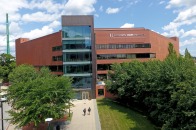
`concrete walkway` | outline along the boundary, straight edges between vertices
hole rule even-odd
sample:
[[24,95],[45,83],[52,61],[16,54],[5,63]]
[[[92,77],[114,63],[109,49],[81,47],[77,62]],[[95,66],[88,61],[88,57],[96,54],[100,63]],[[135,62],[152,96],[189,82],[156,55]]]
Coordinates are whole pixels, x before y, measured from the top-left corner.
[[[73,112],[73,114],[72,119],[70,124],[66,126],[66,130],[101,130],[101,128],[99,118],[97,107],[96,99],[91,99],[93,100],[76,100],[72,102],[74,105],[75,106],[71,108],[71,112]],[[91,112],[89,116],[88,110],[89,106],[91,108]],[[83,109],[86,108],[86,114],[84,117]]]

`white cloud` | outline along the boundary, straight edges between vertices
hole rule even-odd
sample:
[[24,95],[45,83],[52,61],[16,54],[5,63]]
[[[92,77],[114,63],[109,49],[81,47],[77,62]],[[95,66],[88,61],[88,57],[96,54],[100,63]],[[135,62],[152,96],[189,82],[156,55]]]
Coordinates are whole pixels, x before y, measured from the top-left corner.
[[167,30],[166,31],[175,29],[180,26],[178,25],[180,24],[178,24],[174,22],[170,22],[169,24],[163,27],[163,30]]
[[109,14],[114,14],[119,12],[121,10],[118,8],[109,8],[111,7],[107,8],[106,13]]
[[85,0],[68,0],[68,2],[66,3],[64,7],[64,12],[62,13],[69,15],[83,15],[81,14],[85,15],[93,13],[95,10],[94,6],[93,6],[96,2],[96,0],[88,0],[88,2]]
[[180,47],[187,46],[187,45],[191,45],[195,44],[196,46],[196,37],[193,37],[193,38],[186,40],[185,40],[182,42],[180,42]]
[[[196,30],[191,30],[186,32],[185,32],[182,37],[185,37],[192,36],[196,37]],[[196,41],[195,40],[195,42],[196,42]]]
[[176,28],[178,28],[184,25],[191,25],[195,23],[196,23],[196,5],[194,6],[193,6],[187,9],[184,9],[179,12],[178,11],[178,16],[171,22],[167,25],[163,27],[163,30],[172,30]]
[[164,4],[166,2],[164,1],[160,1],[159,4]]
[[26,22],[42,22],[53,21],[59,18],[61,16],[58,14],[47,14],[43,12],[37,12],[35,13],[29,14],[25,14],[22,16],[22,20]]
[[102,12],[103,10],[103,6],[100,6],[99,10]]
[[171,0],[167,3],[169,4],[165,7],[168,9],[174,7],[180,7],[185,6],[189,7],[195,5],[196,4],[196,0]]
[[196,19],[196,5],[187,9],[183,10],[180,12],[179,13],[177,17],[174,21],[175,22],[179,22],[183,21],[188,20]]
[[95,17],[99,17],[99,15],[98,14],[94,14]]
[[[6,49],[7,43],[6,36],[4,35],[0,35],[0,54],[5,53],[6,53]],[[16,37],[12,35],[10,37],[10,44],[9,42],[10,46],[10,51],[12,55],[15,55],[15,41]]]
[[54,30],[48,26],[45,26],[40,29],[36,29],[29,31],[31,32],[27,32],[21,35],[23,36],[21,37],[33,39],[47,35],[53,33]]
[[10,23],[9,28],[10,34],[16,33],[17,34],[22,31],[22,30],[19,25],[19,23],[15,22],[11,22],[11,25]]
[[[15,39],[19,38],[20,37],[26,37],[32,39],[53,33],[55,30],[55,28],[57,28],[61,25],[60,20],[61,15],[75,14],[76,15],[84,15],[91,14],[96,11],[95,10],[94,5],[96,2],[96,0],[88,0],[88,2],[85,0],[63,0],[63,2],[52,0],[30,0],[32,1],[26,0],[10,0],[12,1],[5,0],[1,0],[0,5],[1,12],[0,13],[0,53],[2,53],[1,49],[2,50],[7,51],[5,50],[6,36],[6,29],[5,25],[6,13],[10,14],[9,15],[10,27],[10,45],[12,54],[14,54],[15,46]],[[46,25],[41,28],[34,29],[32,30],[28,30],[28,27],[24,29],[29,31],[22,32],[24,31],[22,28],[24,24],[27,25],[31,22],[45,22],[49,25]],[[25,9],[25,11],[24,11],[20,9]],[[27,13],[25,14],[22,13]]]
[[6,35],[0,35],[0,47],[5,46],[6,46]]
[[5,24],[0,24],[0,34],[3,33],[1,34],[5,34],[6,30],[6,28]]
[[55,20],[56,21],[54,21],[51,23],[49,25],[50,28],[55,28],[61,25],[61,23],[60,22]]
[[64,8],[64,3],[57,3],[53,0],[32,0],[29,4],[29,8],[32,9],[38,9],[45,10],[50,13],[57,13]]
[[134,24],[126,23],[119,28],[133,28],[134,26]]
[[182,36],[184,33],[184,29],[177,30],[179,29],[176,28],[172,29],[167,32],[164,32],[160,34],[163,35],[167,37],[177,36],[178,37]]
[[19,20],[20,18],[20,14],[17,12],[22,8],[27,8],[28,4],[29,3],[25,0],[11,0],[13,1],[5,0],[1,0],[0,3],[0,10],[1,8],[0,15],[0,23],[5,23],[6,17],[6,13],[10,14],[9,15],[9,19],[13,21]]

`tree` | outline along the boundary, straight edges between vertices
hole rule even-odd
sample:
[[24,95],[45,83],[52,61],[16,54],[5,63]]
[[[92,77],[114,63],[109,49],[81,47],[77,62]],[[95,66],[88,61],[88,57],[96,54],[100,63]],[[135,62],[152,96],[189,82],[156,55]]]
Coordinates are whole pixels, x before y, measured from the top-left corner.
[[13,124],[17,124],[20,126],[24,126],[30,123],[35,123],[33,124],[37,127],[40,123],[45,121],[45,119],[50,117],[56,119],[60,118],[64,116],[65,109],[69,109],[70,98],[71,100],[73,96],[73,92],[71,86],[71,79],[63,76],[59,77],[56,76],[51,74],[49,70],[47,68],[43,68],[39,71],[36,71],[33,67],[33,66],[26,65],[22,65],[13,70],[13,71],[9,76],[10,80],[12,83],[8,90],[8,101],[11,105],[12,107],[9,113],[11,117],[11,121]]
[[11,71],[12,73],[12,71],[16,66],[15,58],[11,55],[9,54],[4,54],[4,53],[0,55],[0,78],[3,78],[3,82],[8,82],[8,76]]
[[192,57],[187,48],[185,50],[185,58],[189,58],[192,59]]
[[171,42],[168,49],[169,53],[167,57],[164,61],[154,61],[156,60],[141,63],[136,61],[127,63],[116,64],[112,65],[112,70],[109,74],[110,79],[106,82],[106,86],[108,91],[117,95],[121,103],[125,103],[144,111],[148,113],[150,118],[156,125],[160,126],[163,130],[180,129],[189,130],[196,129],[196,80],[196,68],[195,64],[189,54],[187,50],[185,56],[186,57],[178,56],[175,51]]

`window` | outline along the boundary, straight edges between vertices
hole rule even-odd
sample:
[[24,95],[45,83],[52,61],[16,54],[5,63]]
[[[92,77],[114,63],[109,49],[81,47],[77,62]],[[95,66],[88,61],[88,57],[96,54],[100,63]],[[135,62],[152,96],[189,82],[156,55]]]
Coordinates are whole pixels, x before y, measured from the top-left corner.
[[52,59],[54,61],[62,61],[62,56],[53,56]]
[[90,36],[91,32],[91,27],[89,26],[66,26],[62,27],[62,34],[63,38],[79,38],[92,37]]
[[74,73],[76,74],[83,73],[92,73],[92,69],[91,64],[86,64],[88,65],[66,65],[65,68],[66,72],[65,73],[71,74],[71,73],[75,74]]
[[98,96],[104,96],[104,89],[98,89]]
[[51,72],[63,72],[63,66],[48,66],[48,68],[49,68]]
[[66,62],[70,62],[85,61],[91,61],[91,52],[65,52],[67,53],[63,53],[64,59],[63,61]]
[[91,87],[92,79],[91,77],[81,77],[77,76],[79,77],[73,77],[73,79],[72,86],[76,88],[90,88]]
[[91,44],[90,40],[86,39],[88,40],[63,40],[63,50],[70,49],[91,49]]
[[110,70],[111,68],[111,64],[97,64],[97,70]]
[[54,46],[56,47],[52,47],[52,51],[61,51],[62,50],[62,46]]

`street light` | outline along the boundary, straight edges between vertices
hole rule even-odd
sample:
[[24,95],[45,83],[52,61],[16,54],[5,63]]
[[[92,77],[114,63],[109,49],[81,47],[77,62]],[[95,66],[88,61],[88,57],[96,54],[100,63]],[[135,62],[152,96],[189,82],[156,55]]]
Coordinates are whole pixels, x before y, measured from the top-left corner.
[[50,130],[50,121],[54,120],[52,119],[54,118],[47,118],[46,117],[45,122],[48,122],[48,128],[46,129]]
[[1,113],[2,125],[2,130],[4,130],[3,115],[3,102],[7,101],[6,100],[6,98],[2,98],[0,99],[1,105]]

